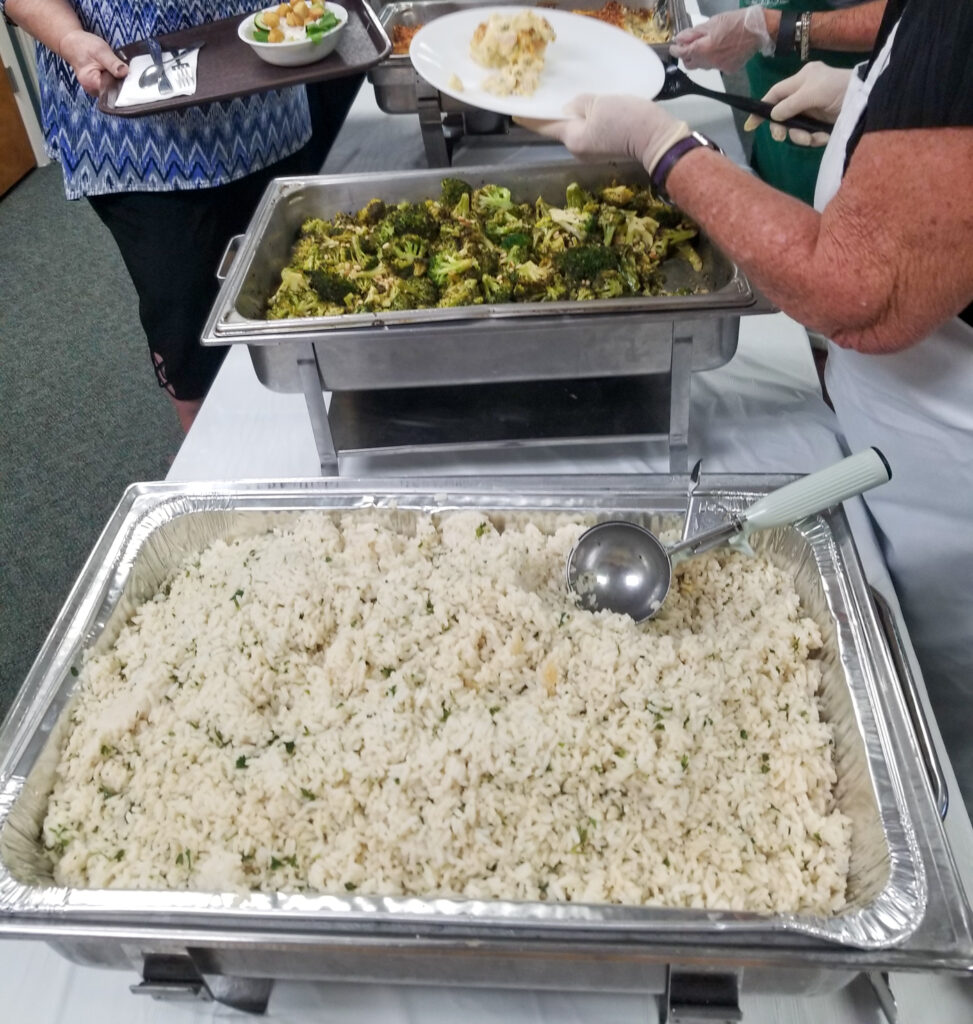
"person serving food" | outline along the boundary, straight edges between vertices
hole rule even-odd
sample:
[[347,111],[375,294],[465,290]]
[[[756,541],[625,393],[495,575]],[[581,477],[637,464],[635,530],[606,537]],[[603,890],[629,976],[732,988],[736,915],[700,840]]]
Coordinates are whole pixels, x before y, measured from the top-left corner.
[[730,256],[766,296],[788,314],[830,339],[826,383],[848,450],[878,444],[895,470],[891,484],[865,497],[898,594],[937,718],[969,809],[973,810],[973,745],[968,740],[973,678],[973,529],[973,190],[973,5],[943,0],[889,0],[871,59],[851,71],[813,62],[773,89],[775,119],[802,113],[834,122],[817,181],[814,208],[780,192],[730,162],[707,140],[655,102],[623,96],[578,96],[564,120],[520,123],[564,144],[577,156],[625,154],[643,164],[656,184]]

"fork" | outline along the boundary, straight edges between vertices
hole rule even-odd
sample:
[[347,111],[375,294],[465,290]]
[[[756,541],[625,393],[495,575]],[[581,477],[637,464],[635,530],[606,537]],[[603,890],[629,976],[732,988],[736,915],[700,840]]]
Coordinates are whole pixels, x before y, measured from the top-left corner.
[[158,89],[160,94],[172,92],[173,88],[166,74],[160,45],[154,37],[147,40],[147,46],[156,67],[159,73],[158,84]]

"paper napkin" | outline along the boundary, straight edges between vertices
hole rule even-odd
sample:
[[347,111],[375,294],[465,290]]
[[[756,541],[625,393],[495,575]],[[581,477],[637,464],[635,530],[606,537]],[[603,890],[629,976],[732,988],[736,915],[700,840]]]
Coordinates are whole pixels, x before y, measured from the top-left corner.
[[172,87],[171,91],[160,92],[159,87],[160,76],[152,57],[147,54],[134,56],[129,63],[129,73],[123,80],[114,104],[118,108],[159,102],[180,96],[192,96],[196,90],[197,61],[200,50],[196,48],[162,52],[163,65],[167,79]]

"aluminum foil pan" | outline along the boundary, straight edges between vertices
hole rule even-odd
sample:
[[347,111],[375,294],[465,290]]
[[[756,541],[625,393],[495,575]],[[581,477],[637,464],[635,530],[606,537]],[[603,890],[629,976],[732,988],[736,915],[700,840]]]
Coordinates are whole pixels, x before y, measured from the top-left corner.
[[[685,514],[685,481],[667,477],[641,491],[622,478],[580,482],[553,477],[531,485],[520,480],[378,482],[330,481],[194,485],[134,484],[115,512],[34,666],[0,737],[0,930],[46,936],[53,928],[84,936],[85,929],[147,927],[160,939],[204,923],[258,943],[269,934],[294,937],[346,933],[379,941],[383,937],[543,940],[574,945],[634,942],[722,950],[741,962],[776,952],[848,967],[859,949],[883,951],[867,962],[954,966],[970,952],[969,918],[942,833],[901,710],[888,695],[896,690],[843,514],[813,517],[792,528],[769,531],[758,541],[763,552],[793,573],[805,609],[820,623],[825,639],[822,709],[835,730],[839,806],[853,819],[854,837],[846,907],[836,916],[772,915],[627,906],[325,895],[249,894],[64,889],[53,884],[39,830],[83,650],[110,643],[131,611],[153,594],[173,565],[213,540],[251,534],[304,509],[403,507],[426,511],[471,507],[500,510],[569,510],[601,517],[630,516],[657,526],[660,517]],[[716,478],[694,495],[689,517],[700,525],[751,502],[783,480],[771,477],[766,487],[740,478]],[[930,893],[927,866],[936,885]]]

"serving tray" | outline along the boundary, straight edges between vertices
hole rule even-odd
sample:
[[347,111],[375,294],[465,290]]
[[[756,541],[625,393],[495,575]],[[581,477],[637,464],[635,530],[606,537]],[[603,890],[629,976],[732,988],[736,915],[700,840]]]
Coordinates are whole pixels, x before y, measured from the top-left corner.
[[[237,25],[249,15],[238,15],[157,37],[163,50],[203,46],[198,56],[196,92],[190,96],[180,95],[156,102],[118,108],[116,104],[122,80],[109,77],[98,98],[97,108],[104,113],[124,117],[137,117],[181,109],[296,85],[347,77],[363,72],[384,59],[391,52],[391,43],[379,20],[365,0],[341,0],[348,13],[348,22],[333,53],[319,62],[295,67],[281,67],[263,62],[237,35]],[[119,48],[118,54],[127,61],[148,51],[147,40],[138,40]]]

